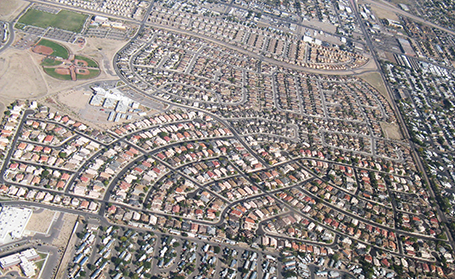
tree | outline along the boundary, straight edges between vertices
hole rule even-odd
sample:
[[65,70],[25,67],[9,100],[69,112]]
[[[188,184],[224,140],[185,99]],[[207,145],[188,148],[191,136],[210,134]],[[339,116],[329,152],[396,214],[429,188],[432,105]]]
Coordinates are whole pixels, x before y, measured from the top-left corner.
[[144,269],[150,269],[151,267],[151,262],[146,261],[143,263]]

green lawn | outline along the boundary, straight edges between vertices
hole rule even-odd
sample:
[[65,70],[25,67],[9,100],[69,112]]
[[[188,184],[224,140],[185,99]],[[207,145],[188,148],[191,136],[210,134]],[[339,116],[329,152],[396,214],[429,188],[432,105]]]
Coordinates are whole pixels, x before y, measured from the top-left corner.
[[83,60],[87,62],[88,63],[88,67],[94,67],[98,68],[99,67],[97,63],[93,60],[87,57],[83,56],[76,55],[75,58],[75,59],[79,60]]
[[47,46],[53,49],[53,53],[51,54],[52,56],[61,57],[66,60],[69,56],[68,50],[66,48],[59,44],[55,42],[49,40],[43,39],[41,39],[37,45],[40,45]]
[[58,14],[53,14],[33,9],[30,9],[17,21],[26,25],[31,25],[44,28],[53,27],[73,32],[78,33],[82,30],[84,23],[88,16],[83,14],[65,10],[61,10]]
[[44,58],[42,62],[41,63],[42,66],[56,66],[62,64],[62,63],[63,62],[59,61],[49,58]]
[[95,77],[99,75],[100,73],[100,71],[98,70],[94,70],[90,69],[90,74],[86,75],[84,75],[76,74],[77,80],[88,79],[90,79]]
[[52,77],[57,78],[55,79],[66,80],[71,80],[71,75],[62,75],[58,74],[55,72],[55,68],[43,68],[46,73]]

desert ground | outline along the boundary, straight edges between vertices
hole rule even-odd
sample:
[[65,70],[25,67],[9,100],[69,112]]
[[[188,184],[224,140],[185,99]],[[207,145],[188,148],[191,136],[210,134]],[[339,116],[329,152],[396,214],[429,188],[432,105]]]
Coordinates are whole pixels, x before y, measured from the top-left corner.
[[399,20],[398,16],[392,11],[386,10],[374,5],[372,5],[371,8],[373,12],[376,16],[378,18],[387,18],[393,20]]
[[394,123],[380,122],[381,127],[384,133],[385,138],[391,139],[394,140],[402,140],[403,138],[399,127],[398,124]]
[[29,2],[21,0],[0,0],[0,20],[6,21],[10,21],[16,18],[20,13],[29,3]]
[[375,72],[373,73],[362,74],[358,76],[358,77],[362,79],[368,83],[372,86],[377,90],[379,91],[379,93],[385,97],[390,104],[391,102],[390,97],[379,73]]
[[18,98],[25,99],[37,98],[45,95],[49,90],[47,86],[44,74],[30,51],[20,50],[10,48],[0,54],[0,88],[2,88],[0,97],[6,104]]
[[45,209],[39,209],[41,210],[34,211],[32,216],[28,224],[27,225],[25,230],[29,232],[33,235],[34,233],[38,233],[45,234],[48,230],[50,227],[56,216],[57,212]]
[[95,59],[99,64],[102,73],[97,77],[91,80],[65,81],[55,79],[47,75],[42,69],[40,65],[41,56],[32,52],[30,49],[20,50],[11,47],[0,54],[0,88],[2,88],[0,95],[3,104],[8,104],[17,99],[38,99],[45,98],[50,95],[62,93],[78,86],[96,81],[116,79],[117,78],[114,74],[112,64],[113,55],[127,42],[104,39],[88,38],[85,46],[81,49],[79,45],[59,42],[76,54],[80,54]]

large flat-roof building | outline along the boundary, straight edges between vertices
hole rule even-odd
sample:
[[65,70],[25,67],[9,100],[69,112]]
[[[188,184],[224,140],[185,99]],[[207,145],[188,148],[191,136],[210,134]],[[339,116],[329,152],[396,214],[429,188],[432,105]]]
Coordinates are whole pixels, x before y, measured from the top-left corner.
[[14,266],[20,265],[22,271],[26,277],[32,277],[36,275],[36,271],[37,267],[33,261],[40,259],[40,257],[36,250],[31,248],[18,253],[17,253],[0,258],[0,267],[4,269],[8,269]]
[[27,208],[23,208],[11,207],[6,206],[0,208],[0,243],[4,243],[16,239],[21,238],[26,227],[32,215],[33,211]]

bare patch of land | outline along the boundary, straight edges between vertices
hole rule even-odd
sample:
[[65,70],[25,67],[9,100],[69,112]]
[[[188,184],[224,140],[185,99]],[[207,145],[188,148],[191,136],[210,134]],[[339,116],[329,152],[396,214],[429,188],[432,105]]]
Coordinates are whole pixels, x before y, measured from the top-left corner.
[[73,90],[58,94],[56,98],[61,103],[73,109],[75,113],[76,112],[79,113],[79,111],[85,108],[89,100],[90,100],[91,94],[86,90],[80,89],[82,90]]
[[0,103],[0,116],[3,116],[5,109],[5,104],[1,102]]
[[48,230],[52,223],[56,212],[50,210],[44,209],[33,213],[28,224],[27,225],[25,230],[28,231],[33,234],[36,233],[40,233],[45,234]]
[[385,122],[380,122],[381,127],[384,133],[384,136],[389,139],[399,140],[403,139],[399,126],[395,123],[393,124]]
[[3,52],[0,56],[0,88],[2,88],[0,95],[5,103],[11,102],[17,99],[28,99],[43,96],[47,93],[46,83],[40,71],[42,71],[40,67],[33,62],[33,58],[31,52],[13,49],[11,48]]
[[376,73],[369,73],[360,75],[358,76],[367,82],[372,86],[379,91],[379,93],[385,97],[388,101],[389,103],[391,102],[390,97],[385,86],[379,73],[375,72]]
[[387,60],[393,63],[397,63],[395,58],[393,54],[394,53],[389,52],[385,52],[386,58]]
[[399,19],[397,15],[392,11],[391,11],[377,7],[378,6],[371,5],[372,9],[377,18],[387,18],[393,20],[399,21]]
[[67,245],[68,240],[71,235],[76,221],[78,217],[78,215],[71,214],[67,213],[62,213],[60,214],[64,214],[63,219],[63,223],[57,238],[53,239],[52,245],[63,248]]
[[21,0],[1,0],[0,3],[0,20],[6,21],[10,21],[16,18],[20,13],[29,3],[25,1]]
[[[57,271],[56,278],[64,278],[63,276],[71,259],[76,243],[77,237],[72,237],[72,232],[74,228],[75,223],[79,216],[73,214],[69,214],[65,213],[64,218],[64,223],[58,238],[52,244],[56,246],[61,247],[61,249],[65,251],[61,258],[60,267]],[[64,235],[62,238],[59,236]]]

